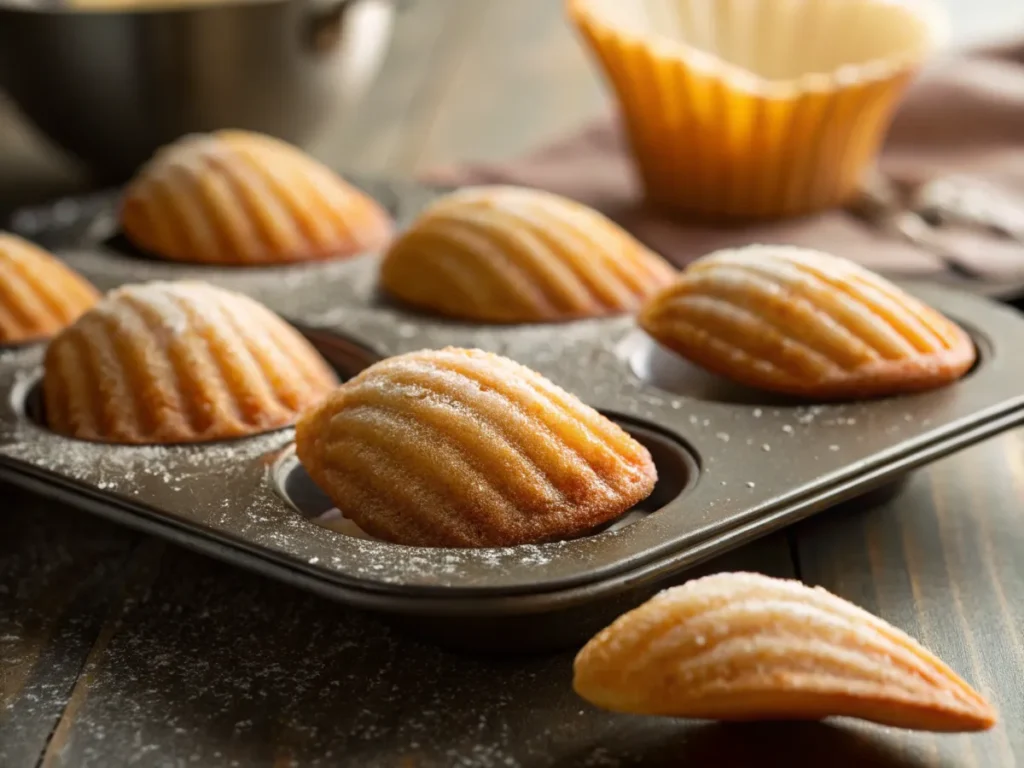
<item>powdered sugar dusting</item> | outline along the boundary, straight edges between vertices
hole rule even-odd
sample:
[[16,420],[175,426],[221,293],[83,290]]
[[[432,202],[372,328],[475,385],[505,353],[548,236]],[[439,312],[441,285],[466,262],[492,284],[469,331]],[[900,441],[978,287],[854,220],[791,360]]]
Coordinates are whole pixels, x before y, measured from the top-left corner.
[[[0,459],[69,478],[144,510],[156,519],[172,518],[196,532],[250,545],[325,581],[339,575],[385,587],[535,587],[563,576],[583,577],[610,558],[636,553],[690,535],[708,524],[725,526],[751,511],[741,505],[762,504],[781,491],[838,476],[899,443],[971,414],[957,398],[926,397],[907,403],[836,406],[800,406],[772,401],[761,393],[723,391],[721,380],[705,381],[700,388],[677,391],[637,369],[636,343],[647,343],[649,362],[659,362],[631,316],[541,326],[483,327],[416,315],[391,304],[376,291],[378,259],[373,255],[309,266],[245,270],[191,267],[116,253],[108,244],[93,244],[60,254],[102,289],[130,282],[192,278],[245,293],[290,319],[348,337],[387,355],[448,345],[474,347],[503,354],[534,369],[587,404],[674,433],[693,446],[713,480],[665,510],[624,528],[580,541],[496,550],[434,551],[401,547],[335,532],[296,513],[267,481],[292,438],[290,429],[237,442],[200,446],[127,448],[66,442],[25,422],[17,408],[0,401]],[[38,352],[0,351],[0,391],[21,387],[20,372],[38,364]],[[804,453],[801,461],[782,462],[775,477],[748,474],[744,470],[777,460],[791,445],[804,445],[816,440],[819,450]],[[728,489],[744,488],[742,503],[723,503],[720,479],[729,479]],[[98,219],[93,236],[112,236],[112,209]],[[792,426],[792,440],[780,427]]]

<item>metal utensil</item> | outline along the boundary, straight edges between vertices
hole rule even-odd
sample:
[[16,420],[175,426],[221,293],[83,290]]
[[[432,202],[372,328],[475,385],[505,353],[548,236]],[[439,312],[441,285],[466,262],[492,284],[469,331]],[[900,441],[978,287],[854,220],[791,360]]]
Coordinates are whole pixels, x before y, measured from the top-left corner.
[[373,78],[389,41],[395,8],[391,0],[331,0],[327,5],[311,0],[249,0],[237,2],[92,11],[52,5],[0,6],[0,82],[27,116],[51,140],[86,163],[92,171],[106,181],[120,181],[132,174],[157,148],[186,133],[233,127],[269,133],[301,146],[311,139],[326,119],[345,109]]

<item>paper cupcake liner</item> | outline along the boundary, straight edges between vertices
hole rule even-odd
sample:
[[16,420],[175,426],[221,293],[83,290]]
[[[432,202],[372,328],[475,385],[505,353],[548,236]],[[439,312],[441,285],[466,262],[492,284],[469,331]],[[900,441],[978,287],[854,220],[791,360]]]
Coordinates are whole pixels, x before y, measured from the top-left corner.
[[570,15],[595,54],[616,95],[633,154],[648,197],[655,203],[685,211],[734,217],[774,217],[798,215],[842,204],[856,193],[862,175],[874,161],[908,82],[942,36],[941,16],[929,5],[869,0],[673,0],[569,0]]

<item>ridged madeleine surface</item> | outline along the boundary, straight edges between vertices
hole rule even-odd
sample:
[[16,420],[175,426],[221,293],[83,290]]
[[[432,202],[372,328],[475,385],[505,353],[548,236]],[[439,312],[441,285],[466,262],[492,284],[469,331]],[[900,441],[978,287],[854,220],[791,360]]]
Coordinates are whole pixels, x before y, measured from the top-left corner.
[[745,385],[777,392],[823,398],[858,398],[914,392],[942,386],[959,378],[972,366],[977,352],[968,334],[950,320],[881,277],[842,258],[807,249],[779,246],[751,246],[739,249],[719,251],[697,260],[671,285],[650,300],[640,313],[640,324],[657,341],[704,368]]
[[504,546],[566,538],[583,533],[622,514],[653,491],[657,473],[647,450],[618,426],[532,370],[505,358],[478,350],[450,348],[400,355],[372,365],[302,416],[296,427],[296,453],[314,481],[329,495],[342,514],[372,536],[407,545],[465,547]]
[[116,289],[51,342],[44,361],[44,393],[47,423],[52,430],[78,439],[131,444],[197,442],[245,436],[293,424],[299,412],[327,394],[338,383],[335,374],[305,338],[276,315],[248,297],[197,281],[140,283]]
[[602,630],[579,653],[574,664],[574,688],[582,697],[603,708],[630,713],[733,721],[796,719],[816,720],[831,716],[849,716],[898,727],[937,731],[971,731],[991,728],[997,715],[985,700],[936,657],[903,632],[820,588],[749,573],[724,573],[688,582],[663,592]]
[[19,344],[48,338],[71,323],[99,299],[99,293],[91,284],[43,249],[15,235],[0,232],[0,344]]
[[264,135],[240,131],[221,131],[217,133],[187,136],[157,152],[126,189],[121,206],[121,224],[124,234],[138,247],[159,257],[177,261],[244,266],[300,262],[346,257],[383,247],[390,238],[392,224],[387,214],[376,202],[341,179],[337,174],[291,145]]
[[463,189],[431,205],[389,249],[381,267],[381,284],[388,293],[411,305],[449,317],[486,322],[542,322],[618,314],[635,310],[643,300],[672,279],[673,268],[600,213],[565,198],[541,191],[507,186],[488,186]]

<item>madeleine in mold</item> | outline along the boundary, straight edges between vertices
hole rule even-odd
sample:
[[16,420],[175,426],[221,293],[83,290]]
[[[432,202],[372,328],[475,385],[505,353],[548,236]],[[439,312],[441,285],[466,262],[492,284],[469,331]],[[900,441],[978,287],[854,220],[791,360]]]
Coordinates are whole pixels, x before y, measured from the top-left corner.
[[381,266],[380,283],[387,293],[412,306],[447,317],[480,322],[509,323],[550,322],[631,312],[676,273],[670,265],[603,215],[571,200],[550,193],[511,186],[470,187],[451,194],[429,206],[387,252]]
[[47,425],[57,433],[85,440],[130,444],[165,444],[208,441],[253,435],[293,424],[299,412],[326,395],[339,383],[334,371],[301,334],[265,307],[246,296],[196,281],[155,282],[119,287],[50,342],[45,357],[43,387]]
[[0,345],[22,344],[46,339],[70,324],[99,300],[99,293],[91,284],[51,254],[30,242],[12,234],[0,231]]
[[122,198],[120,215],[121,229],[132,244],[158,257],[176,261],[239,266],[263,266],[349,257],[385,247],[392,234],[392,220],[380,205],[313,158],[285,142],[257,133],[225,129],[211,134],[188,135],[158,151],[129,184]]
[[673,284],[651,299],[638,316],[641,326],[658,342],[711,372],[755,388],[819,399],[857,399],[923,391],[947,385],[967,373],[977,357],[971,337],[951,320],[878,275],[847,260],[821,252],[797,247],[758,245],[715,252],[692,263]]
[[497,547],[572,538],[617,517],[653,492],[657,474],[650,453],[619,426],[535,372],[508,359],[475,349],[446,348],[405,354],[375,363],[301,416],[296,428],[296,453],[309,474],[345,516],[373,537],[401,544],[434,547]]

